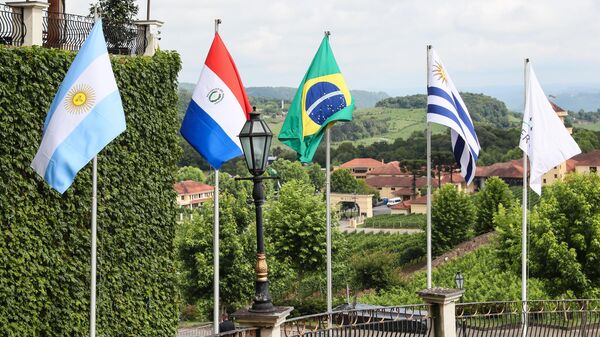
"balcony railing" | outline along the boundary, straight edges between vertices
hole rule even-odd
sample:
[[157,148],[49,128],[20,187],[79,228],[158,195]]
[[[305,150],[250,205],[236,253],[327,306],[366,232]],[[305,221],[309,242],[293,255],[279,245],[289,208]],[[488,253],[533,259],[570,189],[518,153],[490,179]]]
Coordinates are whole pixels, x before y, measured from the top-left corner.
[[[76,51],[80,49],[82,45],[92,28],[95,20],[89,16],[85,16],[62,13],[49,12],[45,11],[43,19],[43,46]],[[115,25],[107,21],[103,21],[103,28],[108,50],[110,54],[131,55],[142,55],[146,47],[146,27],[133,25]]]
[[21,10],[14,9],[0,3],[0,44],[7,45],[19,46],[23,44],[26,30],[23,20],[23,14]]

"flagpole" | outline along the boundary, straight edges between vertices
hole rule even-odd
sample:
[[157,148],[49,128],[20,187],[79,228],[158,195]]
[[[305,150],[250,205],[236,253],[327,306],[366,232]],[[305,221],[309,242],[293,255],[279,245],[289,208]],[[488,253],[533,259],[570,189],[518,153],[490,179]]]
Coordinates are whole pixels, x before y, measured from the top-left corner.
[[332,297],[332,262],[331,239],[331,193],[330,189],[331,185],[330,158],[330,130],[327,126],[326,133],[326,224],[327,258],[327,301],[328,323],[328,328],[331,328]]
[[96,243],[97,239],[96,234],[97,236],[97,157],[94,155],[92,169],[92,205],[91,234],[91,274],[90,297],[90,337],[96,337],[96,259],[97,261],[96,254],[97,247]]
[[[527,336],[527,297],[527,260],[528,262],[527,253],[527,236],[528,232],[527,227],[528,192],[527,183],[527,173],[528,169],[527,162],[528,157],[526,152],[524,152],[523,163],[523,176],[522,209],[522,281],[521,290],[522,306],[523,310],[522,314],[523,326],[523,336]],[[524,77],[525,81],[524,88],[524,104],[526,104],[527,78],[527,66],[530,60],[526,57],[525,62]]]
[[[214,199],[214,212],[213,235],[213,267],[214,271],[213,280],[213,295],[214,299],[213,316],[213,334],[219,334],[219,323],[220,319],[219,314],[220,301],[219,284],[220,280],[219,269],[219,254],[220,250],[219,243],[219,170],[215,168],[215,185],[213,197]],[[221,19],[215,19],[215,34],[217,34],[219,26],[221,23]]]
[[[432,209],[431,194],[432,185],[431,180],[431,124],[427,121],[427,137],[427,192],[427,234],[427,287],[428,289],[432,288],[432,245],[431,238],[432,234],[431,213]],[[432,46],[428,44],[427,49],[427,85],[429,85],[430,58],[429,56],[430,50]]]

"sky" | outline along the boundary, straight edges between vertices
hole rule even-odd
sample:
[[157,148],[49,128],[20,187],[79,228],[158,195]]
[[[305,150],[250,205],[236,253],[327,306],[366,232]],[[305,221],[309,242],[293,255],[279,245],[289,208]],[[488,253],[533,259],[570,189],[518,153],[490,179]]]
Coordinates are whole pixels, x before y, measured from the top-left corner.
[[[330,43],[339,66],[350,88],[386,92],[393,95],[424,92],[426,84],[426,44],[433,44],[458,89],[513,86],[522,86],[524,58],[529,57],[543,86],[584,86],[600,88],[600,19],[600,1],[596,0],[378,0],[295,0],[207,1],[191,0],[151,0],[151,19],[162,20],[160,48],[164,50],[177,50],[180,54],[184,65],[179,77],[180,82],[196,82],[214,35],[214,18],[222,19],[219,32],[235,61],[245,86],[284,86],[297,87],[305,73],[322,39],[324,30],[331,31]],[[67,0],[67,12],[87,15],[89,0]],[[136,1],[140,8],[139,19],[145,19],[147,1]]]

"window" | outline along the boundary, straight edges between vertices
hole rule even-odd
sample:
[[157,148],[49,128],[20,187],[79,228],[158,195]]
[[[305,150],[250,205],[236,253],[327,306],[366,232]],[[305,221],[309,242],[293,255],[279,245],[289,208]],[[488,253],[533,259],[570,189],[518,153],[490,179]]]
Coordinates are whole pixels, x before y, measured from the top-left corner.
[[597,167],[593,166],[592,165],[589,169],[590,172],[595,173],[597,172]]
[[395,187],[391,187],[391,190],[394,191],[397,189]]
[[544,177],[543,182],[545,185],[546,183],[546,179]]
[[554,174],[554,178],[558,178],[558,174]]
[[185,196],[182,195],[181,198],[181,200],[185,200]]

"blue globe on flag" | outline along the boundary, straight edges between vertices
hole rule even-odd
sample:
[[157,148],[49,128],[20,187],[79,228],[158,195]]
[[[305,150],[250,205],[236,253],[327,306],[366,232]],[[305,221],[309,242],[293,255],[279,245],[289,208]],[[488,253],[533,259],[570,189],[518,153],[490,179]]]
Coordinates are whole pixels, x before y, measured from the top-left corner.
[[330,82],[318,82],[311,86],[307,92],[304,109],[312,121],[321,126],[330,117],[337,112],[343,109],[347,106],[347,103],[343,93],[338,86]]

